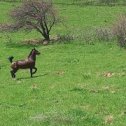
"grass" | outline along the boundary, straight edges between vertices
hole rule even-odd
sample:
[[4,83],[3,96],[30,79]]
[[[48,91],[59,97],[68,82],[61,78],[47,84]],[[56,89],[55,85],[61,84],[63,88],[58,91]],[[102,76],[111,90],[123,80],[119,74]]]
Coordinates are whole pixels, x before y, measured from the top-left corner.
[[[125,63],[125,50],[121,50],[114,46],[105,46],[101,44],[95,45],[82,46],[74,44],[68,44],[62,45],[51,45],[47,47],[41,47],[37,48],[43,53],[37,58],[37,65],[38,71],[34,78],[29,78],[29,71],[17,71],[17,79],[13,80],[10,76],[9,69],[9,63],[4,59],[0,61],[5,65],[1,67],[0,73],[1,75],[1,86],[0,84],[1,90],[0,94],[1,118],[2,118],[1,125],[4,125],[6,121],[6,125],[62,125],[83,125],[83,124],[92,126],[96,125],[97,126],[105,125],[104,120],[108,115],[112,115],[114,119],[112,121],[112,126],[125,125],[125,90],[126,72],[124,61]],[[9,51],[3,54],[6,58],[8,54],[14,54],[14,50],[15,50],[15,58],[18,59],[25,56],[29,49],[24,48],[22,53],[17,53],[22,51],[22,48],[13,49],[5,49]],[[110,77],[104,75],[109,72],[111,72],[114,74]]]
[[[34,31],[31,33],[27,34],[22,31],[15,33],[1,33],[0,36],[0,89],[0,125],[3,126],[50,126],[69,126],[67,125],[76,126],[125,126],[126,122],[126,89],[125,85],[126,79],[126,69],[125,58],[126,50],[120,48],[113,42],[109,43],[99,42],[95,41],[93,45],[87,45],[82,41],[81,43],[77,40],[71,43],[63,44],[64,43],[45,46],[40,45],[36,48],[41,52],[41,55],[37,57],[37,62],[36,66],[38,70],[34,77],[35,78],[30,78],[29,70],[21,70],[17,72],[17,79],[12,79],[10,75],[10,64],[7,59],[8,56],[13,55],[16,60],[26,58],[33,46],[20,44],[21,40],[41,37]],[[111,24],[118,14],[126,11],[124,7],[120,6],[116,7],[91,7],[91,6],[80,8],[77,6],[62,6],[58,5],[61,13],[64,17],[67,13],[68,20],[65,22],[71,31],[73,27],[80,29],[81,27],[83,29],[107,25],[108,26]],[[12,4],[2,3],[4,4],[0,4],[0,10],[2,10],[0,22],[8,21],[7,10],[11,10]],[[54,36],[62,30],[62,34],[65,34],[66,30],[63,26],[57,26],[52,32]],[[11,42],[8,40],[6,35],[10,35]],[[79,15],[85,14],[84,18]],[[107,23],[103,22],[107,19]],[[102,10],[99,12],[99,8]]]

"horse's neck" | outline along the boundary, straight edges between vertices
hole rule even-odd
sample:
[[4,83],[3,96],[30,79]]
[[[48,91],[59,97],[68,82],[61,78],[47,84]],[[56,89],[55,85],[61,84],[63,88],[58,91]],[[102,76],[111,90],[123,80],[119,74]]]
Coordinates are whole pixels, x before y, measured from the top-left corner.
[[36,55],[31,55],[27,58],[32,60],[35,61],[36,61]]
[[31,51],[28,56],[28,58],[32,55],[32,51]]

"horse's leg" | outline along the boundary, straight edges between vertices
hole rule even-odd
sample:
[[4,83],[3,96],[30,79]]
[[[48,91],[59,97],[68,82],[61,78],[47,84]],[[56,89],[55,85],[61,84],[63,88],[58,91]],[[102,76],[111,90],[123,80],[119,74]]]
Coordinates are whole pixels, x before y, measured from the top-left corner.
[[[37,69],[35,66],[34,68],[30,68],[30,73],[32,78],[32,75],[36,73]],[[33,69],[36,71],[32,72],[32,70]]]
[[16,77],[15,73],[16,73],[18,69],[15,69],[13,70],[14,74],[14,79]]
[[31,74],[35,74],[37,72],[37,68],[35,67],[32,69],[36,70]]
[[14,74],[13,70],[10,71],[12,78],[14,78]]
[[32,78],[32,68],[30,68],[30,74]]
[[12,78],[15,78],[16,77],[15,73],[16,73],[18,69],[14,69],[10,71],[11,73]]

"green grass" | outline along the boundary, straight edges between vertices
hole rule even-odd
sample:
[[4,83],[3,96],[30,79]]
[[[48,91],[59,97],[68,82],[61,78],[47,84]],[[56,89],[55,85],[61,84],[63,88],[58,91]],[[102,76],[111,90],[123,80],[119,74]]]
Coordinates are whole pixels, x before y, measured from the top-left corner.
[[[31,39],[41,37],[39,34],[34,31],[31,33],[27,34],[20,30],[18,33],[0,33],[0,51],[1,49],[0,58],[0,126],[69,126],[67,125],[76,126],[125,126],[126,122],[126,88],[125,84],[126,80],[126,63],[125,65],[126,50],[120,48],[113,42],[109,43],[99,42],[94,42],[94,45],[87,45],[82,42],[81,43],[77,40],[72,43],[64,44],[56,44],[45,46],[37,46],[37,48],[41,53],[41,55],[37,57],[37,62],[36,66],[38,70],[34,77],[30,78],[29,70],[21,70],[17,72],[17,79],[12,79],[10,75],[10,64],[7,59],[8,56],[13,55],[15,60],[20,59],[24,59],[29,53],[33,46],[20,44],[24,39]],[[72,31],[74,27],[80,29],[84,29],[102,26],[110,26],[118,14],[126,11],[125,7],[120,6],[116,7],[91,7],[91,6],[80,8],[77,6],[63,6],[57,5],[60,10],[60,14],[67,17],[68,20],[65,22],[71,31]],[[6,15],[12,7],[12,4],[2,3],[0,6],[0,13],[2,10],[0,22],[6,22],[10,18]],[[64,34],[68,31],[62,26],[57,26],[52,32],[53,36],[59,33]],[[10,44],[6,35],[10,35],[11,40]],[[104,20],[108,20],[105,24]]]

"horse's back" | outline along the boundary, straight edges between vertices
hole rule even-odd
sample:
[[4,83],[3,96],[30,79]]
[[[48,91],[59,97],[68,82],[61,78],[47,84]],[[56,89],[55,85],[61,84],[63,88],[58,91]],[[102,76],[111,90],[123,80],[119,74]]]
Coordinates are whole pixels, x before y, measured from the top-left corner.
[[24,60],[21,60],[13,62],[12,63],[11,68],[16,69],[25,69],[34,67],[35,63],[34,61],[30,60],[26,60],[28,59]]

